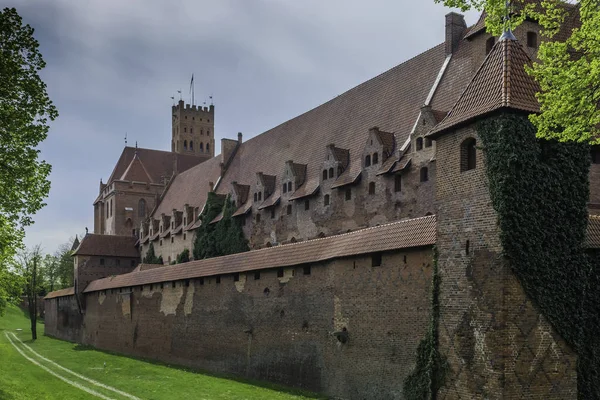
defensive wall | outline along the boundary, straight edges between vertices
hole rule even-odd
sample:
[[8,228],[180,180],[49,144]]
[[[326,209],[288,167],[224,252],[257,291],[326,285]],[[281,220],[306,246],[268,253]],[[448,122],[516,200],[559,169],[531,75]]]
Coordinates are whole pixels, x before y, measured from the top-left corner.
[[351,233],[228,256],[157,268],[141,265],[135,272],[93,281],[84,292],[86,307],[84,314],[80,314],[73,296],[68,292],[46,298],[47,335],[108,350],[216,372],[275,382],[343,398],[362,399],[383,399],[402,398],[402,382],[415,366],[417,347],[429,324],[432,263],[432,245],[435,241],[436,216],[429,216],[356,231]]

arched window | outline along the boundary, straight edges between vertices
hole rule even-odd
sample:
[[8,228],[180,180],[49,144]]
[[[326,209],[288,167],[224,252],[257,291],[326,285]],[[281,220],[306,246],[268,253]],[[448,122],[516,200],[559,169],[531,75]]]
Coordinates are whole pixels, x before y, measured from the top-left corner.
[[283,183],[283,188],[282,186],[283,193],[286,193],[287,191],[287,184],[285,183]]
[[428,180],[428,168],[426,167],[422,167],[420,170],[420,182],[427,182]]
[[400,192],[402,188],[402,178],[400,174],[396,174],[394,178],[394,191],[396,192]]
[[200,151],[203,151],[203,143],[201,142],[199,146]]
[[210,146],[207,142],[206,147],[206,152],[209,152],[210,148]]
[[146,202],[144,199],[140,199],[138,203],[138,216],[141,217],[145,217],[146,215]]
[[206,132],[207,136],[210,136],[210,131],[208,128]]
[[365,158],[365,167],[369,167],[371,164],[371,156],[369,155],[368,154]]
[[287,187],[288,192],[292,192],[292,183],[291,181],[287,183],[288,187],[288,189]]
[[113,202],[111,198],[110,203],[110,214],[112,217],[113,213]]
[[491,51],[494,46],[495,42],[495,38],[493,37],[491,37],[487,39],[486,44],[486,56]]
[[375,182],[370,182],[369,184],[369,188],[368,190],[370,195],[376,194],[375,193]]
[[133,224],[132,225],[132,221],[131,218],[127,218],[126,223],[125,221],[125,226],[127,229],[131,229]]
[[375,152],[372,157],[372,163],[374,164],[378,164],[378,154],[379,153]]
[[334,176],[334,170],[333,168],[329,168],[329,178],[333,178]]
[[189,147],[191,148],[189,149],[193,151],[194,150],[193,141],[190,141]]
[[462,142],[460,152],[460,164],[461,172],[471,170],[476,168],[476,140],[473,138],[468,138]]
[[324,205],[327,206],[330,204],[330,194],[329,196],[328,194],[324,196]]
[[184,140],[184,149],[187,150],[187,140]]
[[323,175],[322,173],[323,179],[323,180],[327,180],[327,178],[328,174],[326,169],[324,170],[323,171]]
[[423,139],[424,138],[420,137],[416,139],[416,149],[417,151],[422,150],[423,146]]
[[258,198],[258,197],[257,193],[254,193],[254,202],[257,202]]
[[193,128],[190,128],[190,133],[193,133]]
[[258,192],[258,201],[261,201],[262,199],[262,192]]
[[527,33],[527,46],[533,48],[537,48],[538,46],[538,40],[537,33],[535,32],[530,31],[528,32]]
[[337,176],[339,176],[343,173],[343,169],[341,165],[339,166],[338,167],[337,172]]
[[185,126],[184,128],[184,133],[188,132],[187,131],[187,129]]

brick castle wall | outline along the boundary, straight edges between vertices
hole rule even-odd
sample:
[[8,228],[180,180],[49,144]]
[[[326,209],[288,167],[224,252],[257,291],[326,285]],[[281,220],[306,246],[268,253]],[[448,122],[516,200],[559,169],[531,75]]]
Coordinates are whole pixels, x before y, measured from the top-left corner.
[[[496,215],[490,200],[484,166],[484,155],[475,130],[468,126],[437,139],[437,168],[438,178],[436,192],[438,231],[439,268],[442,279],[441,290],[440,351],[448,356],[450,368],[445,388],[439,393],[442,399],[499,399],[507,398],[562,399],[576,397],[576,355],[556,333],[525,295],[522,287],[502,257]],[[476,138],[477,142],[477,167],[472,170],[460,172],[460,145],[466,138]]]
[[[234,275],[222,275],[218,284],[216,277],[95,292],[86,295],[86,310],[82,342],[99,348],[217,372],[276,382],[350,399],[402,399],[402,382],[415,365],[416,349],[428,325],[431,276],[431,247],[406,251],[384,253],[381,266],[373,267],[371,257],[366,255],[310,265],[310,274],[306,276],[304,266],[283,269],[280,277],[277,269],[260,271],[260,278],[255,280],[255,272],[240,274],[237,282]],[[59,324],[55,329],[50,322],[49,335],[69,339],[75,336],[72,328]],[[349,340],[343,345],[332,333],[347,329]],[[48,310],[56,303],[47,300]]]

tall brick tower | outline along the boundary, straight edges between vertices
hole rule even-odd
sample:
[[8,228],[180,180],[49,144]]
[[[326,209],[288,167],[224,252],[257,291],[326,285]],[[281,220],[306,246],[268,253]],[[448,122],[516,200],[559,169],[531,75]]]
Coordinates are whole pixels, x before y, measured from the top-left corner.
[[175,153],[193,155],[214,157],[214,106],[205,107],[187,104],[181,99],[177,105],[172,106],[172,140],[171,151]]

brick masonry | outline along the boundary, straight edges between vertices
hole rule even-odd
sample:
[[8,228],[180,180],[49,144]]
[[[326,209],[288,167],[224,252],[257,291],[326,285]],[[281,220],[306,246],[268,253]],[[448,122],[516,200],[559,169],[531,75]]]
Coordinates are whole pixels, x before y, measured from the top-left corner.
[[[402,381],[414,367],[417,345],[428,327],[432,250],[428,248],[383,253],[381,266],[373,267],[370,255],[334,260],[330,262],[286,268],[280,272],[276,269],[262,270],[257,280],[254,272],[238,275],[222,275],[218,284],[216,277],[86,293],[87,306],[84,321],[77,320],[72,296],[46,300],[50,322],[46,334],[64,339],[79,341],[99,348],[217,372],[276,382],[350,399],[402,399]],[[344,345],[332,334],[347,329],[349,339]],[[310,267],[310,275],[305,274],[306,267]]]
[[553,399],[575,398],[577,393],[576,356],[526,297],[522,287],[503,259],[497,224],[497,217],[490,200],[484,166],[484,154],[478,141],[476,169],[460,172],[461,143],[468,138],[479,139],[472,125],[441,137],[437,141],[437,171],[436,200],[437,204],[439,265],[442,279],[441,292],[440,349],[448,356],[450,371],[446,386],[439,395],[439,399],[503,399],[508,398]]

